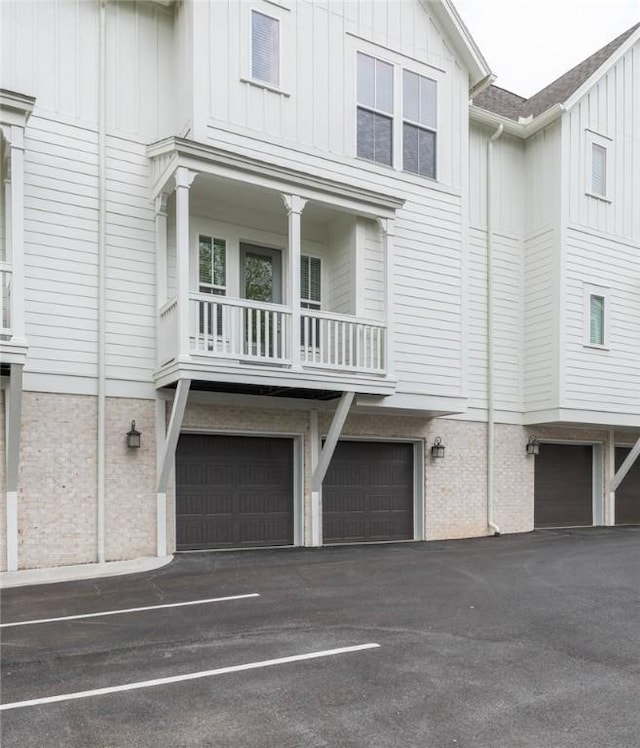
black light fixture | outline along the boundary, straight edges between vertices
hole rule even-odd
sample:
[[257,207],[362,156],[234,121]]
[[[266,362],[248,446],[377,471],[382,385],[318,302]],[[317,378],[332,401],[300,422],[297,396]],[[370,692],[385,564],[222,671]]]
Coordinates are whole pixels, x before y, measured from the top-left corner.
[[444,458],[445,454],[445,446],[443,445],[440,437],[436,437],[433,444],[431,448],[431,454],[432,458],[437,459]]
[[127,446],[130,448],[140,448],[141,444],[141,433],[135,429],[135,420],[132,420],[131,424],[131,428],[127,435]]
[[526,448],[526,453],[530,455],[538,455],[540,447],[539,443],[537,439],[534,435],[531,435],[527,443]]

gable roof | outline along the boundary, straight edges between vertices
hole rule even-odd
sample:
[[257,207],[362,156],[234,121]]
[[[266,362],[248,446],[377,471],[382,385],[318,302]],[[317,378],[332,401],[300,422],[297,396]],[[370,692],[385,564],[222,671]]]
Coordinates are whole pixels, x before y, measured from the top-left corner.
[[493,85],[474,98],[473,104],[479,107],[516,121],[520,118],[536,117],[556,105],[567,101],[640,27],[639,22],[528,99],[522,97]]

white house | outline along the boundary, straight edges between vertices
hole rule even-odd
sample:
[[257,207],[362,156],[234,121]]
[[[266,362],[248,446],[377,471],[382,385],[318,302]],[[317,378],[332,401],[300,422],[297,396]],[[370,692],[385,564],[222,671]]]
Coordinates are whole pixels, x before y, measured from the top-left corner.
[[1,208],[2,372],[5,449],[0,559],[7,570],[166,555],[180,550],[436,539],[528,531],[538,526],[640,523],[640,440],[639,367],[640,285],[640,25],[528,101],[492,85],[492,73],[449,0],[264,0],[244,1],[7,0],[1,4],[0,101],[4,185]]

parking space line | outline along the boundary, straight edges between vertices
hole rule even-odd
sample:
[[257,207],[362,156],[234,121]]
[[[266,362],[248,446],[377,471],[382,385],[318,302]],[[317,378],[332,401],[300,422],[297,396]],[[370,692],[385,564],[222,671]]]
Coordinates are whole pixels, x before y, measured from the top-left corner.
[[37,619],[26,621],[13,622],[0,624],[0,628],[5,628],[57,622],[125,614],[146,611],[206,604],[259,597],[259,593],[250,593],[246,594],[229,596],[174,603],[114,610],[42,619]]
[[262,668],[278,665],[315,659],[366,650],[381,647],[376,643],[357,645],[261,661],[168,677],[85,691],[76,692],[4,704],[0,705],[0,711],[10,710],[27,707],[111,694],[205,678],[213,676]]

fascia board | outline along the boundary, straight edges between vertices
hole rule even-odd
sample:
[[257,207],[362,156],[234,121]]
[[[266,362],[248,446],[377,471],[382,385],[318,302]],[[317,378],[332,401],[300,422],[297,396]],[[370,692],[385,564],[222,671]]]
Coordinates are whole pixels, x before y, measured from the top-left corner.
[[599,67],[563,104],[566,111],[572,108],[598,81],[603,76],[640,40],[640,27],[635,33]]
[[470,76],[470,88],[472,89],[485,78],[491,75],[491,70],[488,64],[456,9],[449,0],[420,0],[421,4],[436,17],[450,36],[458,53],[464,61],[469,70]]
[[5,89],[0,89],[0,122],[7,124],[16,124],[24,126],[32,112],[36,101],[35,97],[15,92]]

